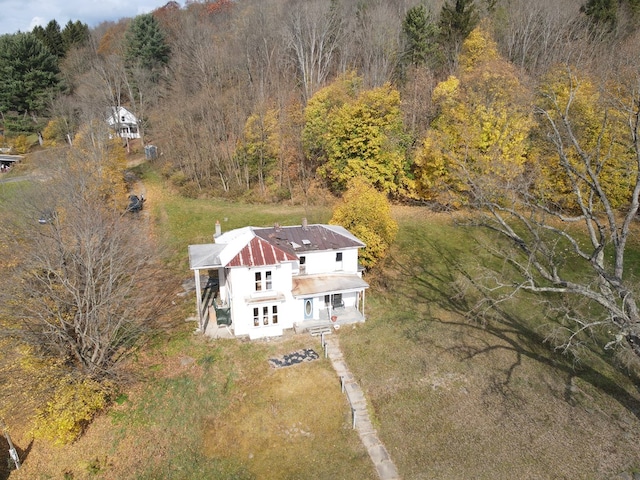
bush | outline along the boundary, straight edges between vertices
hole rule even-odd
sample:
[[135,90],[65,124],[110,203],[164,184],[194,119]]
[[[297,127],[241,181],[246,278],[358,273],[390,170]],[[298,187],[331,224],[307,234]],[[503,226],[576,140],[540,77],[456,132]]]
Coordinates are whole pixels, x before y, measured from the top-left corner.
[[78,380],[67,377],[58,386],[52,400],[37,412],[36,421],[33,433],[35,437],[52,440],[57,445],[63,445],[71,443],[79,437],[97,414],[105,408],[113,392],[113,386],[108,383],[100,383],[87,378]]

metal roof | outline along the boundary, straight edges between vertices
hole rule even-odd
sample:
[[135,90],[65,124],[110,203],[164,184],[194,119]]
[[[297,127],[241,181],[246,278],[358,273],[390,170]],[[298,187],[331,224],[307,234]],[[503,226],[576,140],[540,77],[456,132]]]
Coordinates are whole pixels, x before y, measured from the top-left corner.
[[249,267],[275,265],[282,262],[297,261],[299,255],[306,252],[315,251],[341,250],[351,248],[360,248],[366,245],[341,226],[313,224],[313,225],[262,228],[254,227],[245,227],[226,232],[215,238],[215,243],[211,244],[189,245],[189,252],[190,266],[191,270],[222,267]]
[[188,249],[189,257],[190,269],[194,270],[197,269],[201,269],[217,267],[221,266],[219,255],[226,246],[222,244],[197,244],[195,245],[189,245]]
[[366,245],[341,226],[333,225],[312,224],[307,226],[289,226],[262,228],[254,228],[254,233],[258,236],[279,247],[284,250],[297,255],[304,252],[311,251],[316,251],[337,250],[356,247],[360,248]]
[[297,261],[298,259],[296,255],[283,250],[263,239],[258,237],[253,237],[245,247],[241,249],[239,253],[226,264],[227,267],[233,267],[246,266],[255,267],[260,266],[275,265],[282,262]]
[[309,275],[297,277],[293,277],[292,293],[294,297],[318,294],[326,294],[350,291],[358,291],[369,287],[368,283],[363,280],[360,276],[353,274],[323,274],[321,275]]

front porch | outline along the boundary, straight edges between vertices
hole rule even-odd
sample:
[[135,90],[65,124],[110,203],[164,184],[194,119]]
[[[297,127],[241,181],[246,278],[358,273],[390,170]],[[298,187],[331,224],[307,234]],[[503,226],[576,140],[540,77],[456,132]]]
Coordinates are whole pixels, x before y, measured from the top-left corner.
[[[317,327],[323,327],[339,325],[340,326],[365,322],[365,317],[356,307],[338,307],[340,308],[320,309],[320,319],[311,319],[294,322],[294,329],[296,333],[301,333]],[[336,321],[335,322],[331,320],[332,315],[336,317]]]

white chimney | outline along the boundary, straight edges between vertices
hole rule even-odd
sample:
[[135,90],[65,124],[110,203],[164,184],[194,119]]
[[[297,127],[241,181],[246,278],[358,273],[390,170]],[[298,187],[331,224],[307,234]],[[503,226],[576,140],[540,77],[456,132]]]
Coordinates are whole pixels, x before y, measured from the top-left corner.
[[221,226],[219,220],[216,220],[215,227],[215,229],[214,240],[222,234],[221,230]]
[[302,226],[303,230],[306,230],[308,226],[307,219],[305,216],[303,219],[302,217]]

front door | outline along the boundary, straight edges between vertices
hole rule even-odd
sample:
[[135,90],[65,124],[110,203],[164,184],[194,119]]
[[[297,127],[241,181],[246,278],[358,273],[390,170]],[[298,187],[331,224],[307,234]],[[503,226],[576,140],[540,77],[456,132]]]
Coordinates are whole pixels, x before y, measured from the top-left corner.
[[313,318],[313,299],[311,298],[306,298],[308,299],[304,299],[304,320],[308,320]]

